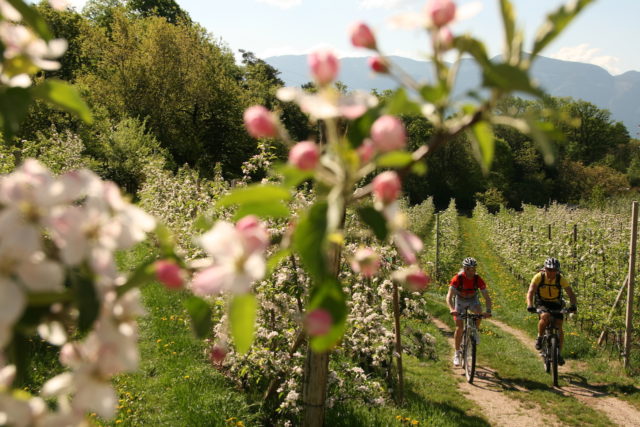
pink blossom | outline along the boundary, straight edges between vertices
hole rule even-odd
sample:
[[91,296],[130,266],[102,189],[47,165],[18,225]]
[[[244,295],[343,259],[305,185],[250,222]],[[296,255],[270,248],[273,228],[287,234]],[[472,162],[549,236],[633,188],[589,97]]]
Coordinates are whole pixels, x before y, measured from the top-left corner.
[[313,52],[308,56],[308,62],[311,72],[311,74],[317,83],[321,85],[325,85],[330,83],[336,79],[339,69],[339,60],[333,51],[325,49],[321,49]]
[[305,325],[307,332],[310,336],[318,336],[327,334],[330,331],[333,321],[331,314],[327,310],[322,308],[318,308],[313,310],[306,315],[305,320]]
[[245,126],[249,134],[255,138],[266,138],[278,136],[278,132],[276,122],[271,112],[261,105],[255,105],[245,110],[243,117]]
[[435,27],[442,27],[448,24],[455,18],[456,12],[456,4],[451,0],[429,0],[425,7],[425,11]]
[[195,275],[191,285],[193,292],[199,295],[209,295],[229,290],[239,294],[248,292],[251,284],[265,276],[266,268],[264,252],[268,238],[262,230],[256,219],[250,218],[240,223],[239,229],[227,222],[223,221],[217,222],[212,229],[199,238],[199,243],[212,258],[208,266]]
[[243,242],[247,252],[252,253],[258,251],[264,251],[269,244],[270,240],[269,234],[264,225],[255,215],[248,215],[239,220],[235,226]]
[[376,274],[380,266],[380,256],[370,248],[361,248],[356,251],[351,262],[352,269],[357,273],[361,273],[365,277],[370,277]]
[[368,58],[368,64],[371,69],[375,72],[377,73],[386,74],[389,72],[389,68],[387,63],[384,58],[383,58],[379,56],[373,56]]
[[410,290],[413,291],[421,291],[425,290],[431,281],[431,278],[416,265],[415,265],[399,270],[393,273],[393,279],[399,282]]
[[318,163],[320,156],[319,148],[313,141],[302,141],[292,147],[289,153],[289,163],[301,170],[309,171],[315,169]]
[[183,273],[180,267],[172,260],[159,260],[154,263],[154,269],[157,280],[163,284],[169,289],[179,289],[183,287],[184,282]]
[[376,148],[381,152],[386,152],[394,150],[398,150],[404,148],[406,144],[406,133],[402,121],[395,117],[390,115],[383,115],[374,122],[371,128],[371,137]]
[[359,156],[361,163],[364,164],[368,163],[372,159],[376,152],[376,148],[371,139],[366,138],[358,148],[357,147],[357,152]]
[[352,44],[356,47],[360,47],[372,49],[376,49],[376,40],[374,35],[370,27],[363,22],[356,22],[351,26],[349,31]]
[[393,239],[399,253],[407,264],[415,264],[417,261],[417,253],[421,251],[423,247],[423,244],[420,238],[414,234],[406,230],[398,230],[394,235]]
[[374,178],[372,182],[373,188],[373,193],[376,198],[384,204],[388,204],[394,202],[399,196],[401,189],[401,182],[398,174],[394,171],[385,171]]

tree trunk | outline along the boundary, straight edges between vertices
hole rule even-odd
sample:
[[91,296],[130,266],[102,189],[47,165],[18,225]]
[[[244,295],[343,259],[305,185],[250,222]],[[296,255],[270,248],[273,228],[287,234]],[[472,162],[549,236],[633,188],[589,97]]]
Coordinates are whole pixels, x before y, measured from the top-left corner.
[[397,400],[400,405],[402,404],[403,400],[404,387],[403,376],[402,353],[401,332],[399,302],[399,292],[397,282],[393,281],[393,303],[394,319],[396,339],[395,346],[395,354],[397,363],[398,375]]
[[305,365],[305,380],[303,388],[304,412],[303,426],[310,427],[321,427],[324,423],[324,415],[328,375],[329,352],[317,353],[311,350],[310,345],[307,351],[307,355]]

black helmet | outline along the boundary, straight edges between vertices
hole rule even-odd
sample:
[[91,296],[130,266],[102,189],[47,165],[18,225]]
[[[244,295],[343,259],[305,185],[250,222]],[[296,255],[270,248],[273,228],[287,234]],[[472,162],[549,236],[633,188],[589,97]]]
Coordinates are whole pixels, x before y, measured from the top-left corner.
[[556,270],[560,271],[560,263],[558,259],[551,257],[550,257],[545,260],[544,264],[544,268]]
[[470,257],[466,257],[462,262],[462,266],[465,267],[475,267],[477,266],[477,262],[474,258]]

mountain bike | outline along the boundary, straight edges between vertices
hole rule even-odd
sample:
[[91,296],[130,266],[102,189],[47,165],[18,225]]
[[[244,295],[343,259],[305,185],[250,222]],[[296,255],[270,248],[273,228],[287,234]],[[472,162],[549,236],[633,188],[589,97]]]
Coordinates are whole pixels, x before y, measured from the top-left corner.
[[476,320],[485,317],[481,314],[470,313],[465,310],[459,317],[464,321],[461,349],[463,362],[463,367],[467,381],[472,384],[475,375],[476,355],[476,348],[479,342],[478,331],[476,325]]
[[548,311],[552,316],[551,320],[546,327],[542,339],[540,354],[542,356],[546,374],[547,373],[552,373],[553,384],[556,388],[558,385],[558,362],[560,355],[560,346],[558,329],[555,325],[555,320],[552,314],[566,314],[570,312],[564,308],[560,310],[544,310],[538,309],[536,313],[540,314]]

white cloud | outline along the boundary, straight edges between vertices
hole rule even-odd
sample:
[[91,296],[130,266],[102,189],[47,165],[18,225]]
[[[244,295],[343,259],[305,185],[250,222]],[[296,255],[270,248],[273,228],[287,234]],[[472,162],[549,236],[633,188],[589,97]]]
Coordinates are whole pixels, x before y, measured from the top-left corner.
[[567,47],[562,48],[550,56],[552,58],[569,61],[588,63],[600,66],[608,71],[613,75],[622,73],[617,64],[621,61],[618,57],[606,55],[600,55],[601,49],[597,48],[591,48],[586,42],[577,46]]
[[288,9],[292,7],[296,6],[302,3],[302,0],[256,0],[259,2],[264,3],[283,9]]
[[380,9],[378,8],[389,9],[396,8],[406,1],[404,0],[359,0],[359,6],[363,9]]

